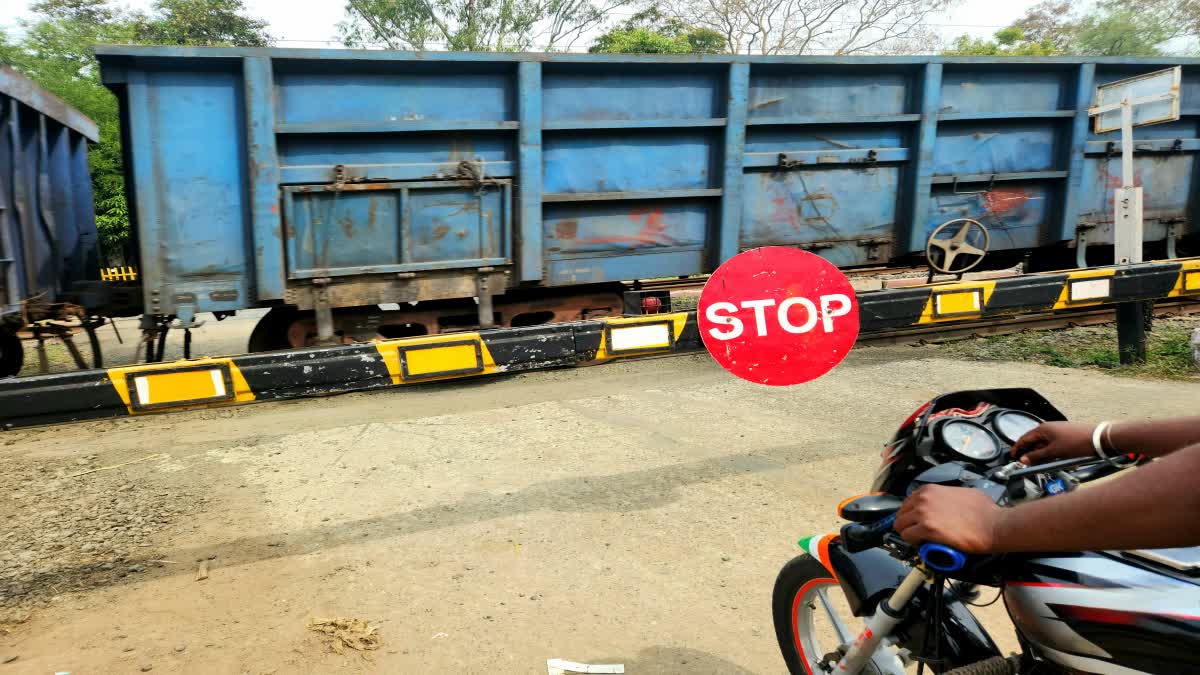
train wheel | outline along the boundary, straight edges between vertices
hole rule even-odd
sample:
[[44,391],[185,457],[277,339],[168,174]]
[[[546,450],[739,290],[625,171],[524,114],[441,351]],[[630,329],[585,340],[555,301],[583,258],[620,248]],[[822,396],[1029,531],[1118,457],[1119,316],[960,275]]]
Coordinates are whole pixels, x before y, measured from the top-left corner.
[[24,359],[23,348],[20,340],[15,333],[0,329],[0,377],[8,377],[17,375],[22,368]]
[[300,317],[300,312],[293,308],[277,307],[272,309],[260,319],[251,333],[248,344],[248,352],[253,353],[288,349],[292,348],[288,335],[289,329]]

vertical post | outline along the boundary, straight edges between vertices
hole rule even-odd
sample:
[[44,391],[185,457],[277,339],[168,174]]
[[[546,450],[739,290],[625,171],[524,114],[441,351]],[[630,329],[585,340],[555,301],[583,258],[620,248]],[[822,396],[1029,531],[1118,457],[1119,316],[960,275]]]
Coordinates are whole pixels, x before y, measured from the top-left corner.
[[250,219],[255,258],[254,264],[256,300],[279,299],[284,296],[285,276],[283,255],[284,239],[280,209],[278,159],[274,126],[275,122],[274,87],[271,59],[264,57],[245,57],[243,61],[243,80],[245,103],[246,144],[249,156]]
[[520,244],[519,255],[519,277],[521,281],[535,281],[543,278],[542,193],[543,189],[542,140],[542,120],[541,63],[534,61],[521,61],[518,66],[518,108],[519,138],[517,187],[518,191]]
[[717,238],[717,258],[714,267],[737,254],[739,247],[743,209],[744,160],[749,81],[749,63],[732,63],[729,67],[726,102],[726,122],[724,139],[721,206]]
[[909,252],[924,251],[926,237],[926,228],[932,183],[933,153],[936,142],[943,69],[940,63],[925,64],[921,86],[921,103],[919,127],[915,134],[915,148],[910,152],[911,162],[908,181],[910,206],[908,216],[909,231],[905,249]]
[[[12,181],[11,203],[10,207],[15,215],[15,238],[13,259],[21,262],[15,263],[23,278],[24,285],[15,286],[17,297],[21,299],[36,294],[39,287],[38,274],[39,266],[33,262],[40,259],[34,248],[36,225],[38,217],[35,212],[36,186],[31,172],[18,170]],[[29,156],[30,149],[28,141],[29,130],[23,128],[22,116],[16,99],[10,99],[11,162],[13,166],[24,168],[36,166],[35,160]]]
[[489,278],[486,274],[480,274],[476,279],[476,292],[479,327],[482,329],[495,328],[495,318],[492,291],[490,287]]
[[132,188],[134,198],[130,206],[131,225],[136,228],[139,250],[139,271],[143,282],[144,306],[147,317],[173,312],[174,308],[170,293],[164,293],[165,268],[161,211],[165,189],[158,184],[155,155],[152,149],[160,130],[156,117],[157,91],[146,84],[146,72],[136,71],[128,73],[126,107],[131,147],[125,149],[130,161],[125,170],[133,175]]
[[[98,234],[93,227],[89,227],[84,224],[93,222],[93,201],[92,184],[89,178],[87,138],[79,134],[71,133],[70,139],[69,162],[70,189],[73,196],[73,220],[76,224],[76,231],[90,231],[89,244],[84,250],[86,270],[95,270],[100,266],[98,239]],[[93,278],[94,272],[82,278]],[[0,258],[5,257],[0,253]]]
[[332,304],[330,295],[328,278],[313,279],[314,289],[313,293],[314,311],[317,328],[317,339],[316,344],[323,346],[333,345],[338,343],[337,339],[334,334],[335,326],[332,314]]
[[1057,237],[1053,236],[1039,243],[1050,243],[1057,240],[1069,240],[1076,237],[1077,233],[1079,202],[1082,189],[1082,176],[1085,164],[1085,154],[1090,122],[1089,107],[1094,94],[1095,64],[1085,63],[1079,66],[1076,83],[1075,106],[1075,114],[1071,124],[1071,134],[1064,165],[1068,172],[1064,185],[1065,192],[1061,199],[1060,229]]
[[[1132,106],[1127,92],[1121,104],[1122,121],[1121,130],[1122,156],[1122,188],[1115,191],[1114,248],[1116,263],[1122,265],[1142,262],[1143,227],[1142,222],[1142,188],[1135,186],[1133,163],[1133,121]],[[1146,346],[1145,318],[1147,314],[1147,301],[1121,303],[1117,309],[1117,322],[1119,357],[1122,364],[1143,363],[1146,359]]]
[[1132,106],[1129,100],[1128,93],[1121,102],[1122,125],[1121,130],[1122,152],[1122,187],[1129,188],[1134,186],[1133,171],[1133,127]]
[[1146,305],[1152,301],[1137,301],[1118,304],[1116,311],[1118,339],[1119,359],[1121,364],[1126,365],[1146,362],[1147,346],[1145,326],[1146,316]]
[[[22,259],[19,251],[18,222],[13,210],[13,198],[8,192],[7,181],[0,181],[0,222],[0,273],[5,279],[0,285],[0,309],[6,309],[11,305],[17,305],[24,297],[20,283],[20,272],[17,261]],[[0,102],[0,152],[7,146],[7,154],[15,164],[17,149],[16,129],[18,114],[17,101],[13,98],[6,107]],[[91,202],[89,196],[88,205],[89,210]],[[83,175],[87,175],[86,168]]]

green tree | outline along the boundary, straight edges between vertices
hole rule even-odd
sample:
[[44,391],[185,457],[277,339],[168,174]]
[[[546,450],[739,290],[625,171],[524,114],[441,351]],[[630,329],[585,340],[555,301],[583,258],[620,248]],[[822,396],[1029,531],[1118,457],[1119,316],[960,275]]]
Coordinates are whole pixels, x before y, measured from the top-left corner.
[[948,55],[969,56],[1047,56],[1059,53],[1054,43],[1050,41],[1030,41],[1022,29],[1014,25],[996,32],[992,41],[963,35],[956,39],[950,49],[944,52]]
[[348,46],[357,47],[381,44],[393,49],[471,51],[516,51],[530,49],[536,45],[550,51],[569,48],[587,32],[604,23],[612,10],[631,4],[635,0],[347,0],[346,19],[338,25],[342,40]]
[[615,29],[600,36],[588,51],[595,53],[630,53],[653,54],[683,54],[692,52],[692,46],[685,36],[678,35],[672,36],[643,27],[624,29]]
[[1108,2],[1100,5],[1099,11],[1082,16],[1073,26],[1073,39],[1071,45],[1073,53],[1100,56],[1154,56],[1164,53],[1163,45],[1180,34],[1180,27],[1165,22],[1155,13],[1123,7],[1119,3]]
[[243,0],[155,0],[150,15],[136,14],[133,18],[135,40],[139,43],[169,45],[229,45],[253,47],[264,47],[272,44],[266,22],[246,16]]
[[589,51],[595,53],[652,53],[673,54],[696,53],[721,53],[726,51],[726,39],[721,33],[708,28],[689,26],[677,19],[665,17],[657,6],[651,5],[608,32],[598,37]]
[[148,13],[130,13],[105,0],[45,0],[32,5],[33,18],[21,21],[24,34],[16,39],[0,32],[0,61],[14,67],[97,122],[101,140],[88,151],[97,225],[104,255],[109,257],[125,255],[130,227],[123,172],[118,107],[115,97],[100,82],[99,67],[92,52],[93,45],[103,43],[127,43],[261,46],[270,43],[262,22],[246,17],[241,0],[158,0]]
[[947,54],[1030,56],[1065,54],[1092,56],[1154,56],[1163,54],[1195,51],[1196,40],[1200,35],[1200,0],[1143,0],[1135,4],[1132,0],[1102,0],[1093,4],[1075,0],[1048,0],[1031,8],[1026,15],[987,41],[960,35]]

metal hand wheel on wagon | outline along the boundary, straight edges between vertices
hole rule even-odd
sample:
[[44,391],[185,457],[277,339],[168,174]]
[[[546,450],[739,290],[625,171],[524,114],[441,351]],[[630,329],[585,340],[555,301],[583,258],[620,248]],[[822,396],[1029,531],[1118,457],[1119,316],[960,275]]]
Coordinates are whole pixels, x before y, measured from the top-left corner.
[[979,265],[986,255],[990,244],[990,234],[985,226],[978,221],[967,218],[960,218],[945,222],[936,228],[928,238],[925,252],[930,270],[930,281],[935,273],[961,275]]

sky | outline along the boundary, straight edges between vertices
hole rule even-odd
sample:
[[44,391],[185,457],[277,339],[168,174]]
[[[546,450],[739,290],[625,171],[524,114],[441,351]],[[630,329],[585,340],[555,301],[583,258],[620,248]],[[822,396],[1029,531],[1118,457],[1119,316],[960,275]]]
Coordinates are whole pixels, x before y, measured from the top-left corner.
[[[338,0],[244,0],[250,14],[268,21],[270,26],[269,32],[276,37],[279,47],[306,47],[339,46],[336,25],[343,17],[344,1]],[[1040,0],[962,0],[956,8],[939,16],[931,22],[937,25],[942,37],[948,42],[963,33],[979,37],[990,37],[995,31],[1023,15],[1025,11]],[[11,32],[16,32],[18,19],[29,16],[28,7],[36,0],[4,0],[5,9],[0,10],[0,26]],[[150,5],[150,0],[126,0],[117,3],[144,9]]]

